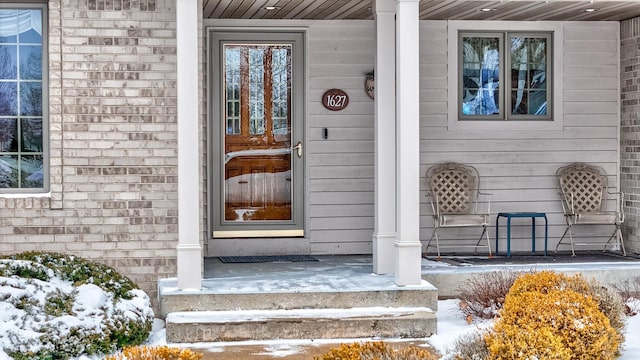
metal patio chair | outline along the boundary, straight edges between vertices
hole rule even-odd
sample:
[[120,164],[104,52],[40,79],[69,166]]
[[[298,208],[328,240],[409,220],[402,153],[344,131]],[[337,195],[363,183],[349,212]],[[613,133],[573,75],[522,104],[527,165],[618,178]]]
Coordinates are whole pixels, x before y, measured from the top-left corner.
[[[622,233],[620,228],[624,220],[623,202],[624,194],[620,192],[608,192],[607,187],[607,176],[602,168],[582,163],[574,163],[560,168],[556,171],[557,183],[567,227],[555,248],[557,253],[559,245],[571,245],[572,256],[575,256],[575,245],[604,245],[604,250],[611,245],[617,245],[623,254],[626,255]],[[606,243],[588,243],[580,244],[574,242],[572,228],[576,225],[614,225],[614,230]],[[615,201],[615,209],[609,210],[607,205],[611,205]],[[568,233],[569,244],[562,243]],[[611,242],[615,237],[617,242]]]
[[432,235],[426,246],[427,253],[434,239],[438,257],[440,257],[440,242],[437,231],[443,228],[466,227],[482,227],[482,233],[475,245],[458,244],[452,245],[447,243],[447,246],[466,247],[474,247],[475,254],[478,247],[486,247],[480,244],[484,237],[487,243],[488,255],[492,256],[488,232],[490,209],[490,199],[487,203],[486,212],[478,212],[478,199],[480,195],[490,195],[479,191],[479,173],[475,167],[457,163],[445,163],[431,167],[427,172],[428,191],[433,213],[434,227]]

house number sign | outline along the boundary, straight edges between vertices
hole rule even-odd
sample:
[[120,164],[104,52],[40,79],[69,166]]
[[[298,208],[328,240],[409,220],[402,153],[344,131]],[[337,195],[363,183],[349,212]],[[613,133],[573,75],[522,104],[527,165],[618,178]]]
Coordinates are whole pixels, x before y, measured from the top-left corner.
[[323,94],[322,101],[324,107],[332,111],[338,111],[342,110],[348,106],[349,100],[347,93],[340,89],[330,89]]

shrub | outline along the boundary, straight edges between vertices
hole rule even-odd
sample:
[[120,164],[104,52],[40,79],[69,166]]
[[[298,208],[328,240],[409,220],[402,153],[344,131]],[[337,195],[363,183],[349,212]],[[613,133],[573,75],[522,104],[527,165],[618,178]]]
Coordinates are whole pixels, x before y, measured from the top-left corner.
[[591,287],[579,276],[571,277],[546,271],[533,274],[527,274],[518,278],[507,295],[501,315],[494,328],[485,338],[489,349],[489,359],[595,359],[605,360],[616,358],[621,340],[620,334],[611,326],[608,318],[599,310],[597,301],[590,295]]
[[134,283],[111,268],[76,257],[62,254],[29,252],[0,259],[0,306],[13,316],[4,318],[8,330],[0,333],[0,341],[7,345],[1,350],[18,360],[29,359],[65,359],[86,354],[110,353],[125,346],[139,345],[147,338],[151,329],[153,314],[148,296],[136,287]]
[[597,303],[599,309],[609,320],[610,325],[616,330],[621,337],[621,341],[624,335],[625,321],[625,314],[627,310],[625,303],[619,293],[618,293],[607,287],[602,286],[594,280],[589,282],[590,294]]
[[459,289],[460,309],[465,316],[469,319],[476,317],[484,319],[494,318],[503,305],[505,297],[514,282],[522,273],[511,271],[501,271],[499,272],[489,272],[469,277]]
[[341,344],[340,347],[331,349],[329,352],[319,356],[315,356],[313,360],[434,360],[440,358],[427,350],[411,346],[394,349],[382,342],[367,342],[363,343]]
[[[118,298],[131,299],[129,291],[137,288],[136,284],[129,279],[121,275],[113,269],[105,265],[88,261],[79,257],[57,253],[37,252],[24,252],[19,254],[15,254],[7,257],[8,259],[17,260],[24,260],[39,264],[54,271],[56,275],[65,280],[71,281],[76,286],[89,283],[97,285],[106,291],[112,293]],[[42,280],[47,279],[38,278]]]
[[164,346],[147,347],[145,346],[138,346],[136,347],[127,347],[123,349],[121,353],[106,357],[105,360],[197,360],[202,359],[203,354],[186,349]]
[[621,296],[625,301],[625,311],[626,315],[631,316],[637,315],[639,312],[638,299],[640,299],[640,277],[637,277],[632,280],[628,279],[615,285],[615,289],[619,292]]
[[461,336],[454,342],[454,350],[453,352],[456,360],[481,360],[488,359],[489,355],[489,351],[482,332],[478,331],[475,331]]

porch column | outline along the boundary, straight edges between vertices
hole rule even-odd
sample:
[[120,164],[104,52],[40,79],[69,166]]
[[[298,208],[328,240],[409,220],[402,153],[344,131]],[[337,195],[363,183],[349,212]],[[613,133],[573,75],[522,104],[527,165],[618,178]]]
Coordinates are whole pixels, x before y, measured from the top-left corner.
[[376,0],[374,13],[376,25],[375,96],[375,136],[375,198],[374,202],[375,220],[375,227],[373,235],[373,272],[379,274],[390,274],[394,272],[395,264],[396,220],[396,192],[395,173],[396,169],[395,118],[395,52],[395,0]]
[[397,285],[413,285],[421,283],[421,245],[419,237],[419,200],[420,196],[419,189],[419,129],[419,0],[396,0],[396,104],[397,168],[397,228],[398,238],[395,244],[397,251],[395,281]]
[[199,0],[176,0],[177,77],[177,112],[178,154],[178,216],[179,236],[177,248],[177,285],[179,289],[200,289],[201,285],[203,256],[200,244],[199,227],[200,222],[199,191],[200,168],[198,159],[200,158],[198,133],[199,125],[198,58],[198,40],[199,36],[198,27],[199,22],[198,15]]

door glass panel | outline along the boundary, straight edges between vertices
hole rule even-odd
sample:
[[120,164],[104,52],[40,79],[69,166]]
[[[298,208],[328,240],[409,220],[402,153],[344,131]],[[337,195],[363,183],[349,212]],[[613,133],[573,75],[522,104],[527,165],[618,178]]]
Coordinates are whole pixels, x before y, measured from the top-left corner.
[[250,96],[249,100],[250,122],[250,134],[264,134],[265,132],[264,94],[264,56],[263,49],[249,49],[249,79],[250,77],[249,90]]
[[226,134],[240,134],[240,48],[225,48],[225,70],[226,112]]
[[291,94],[291,45],[278,45],[224,44],[224,103],[226,108],[223,113],[227,117],[223,120],[224,132],[224,220],[228,222],[292,221],[292,204],[293,200],[291,154],[291,116],[290,112]]

